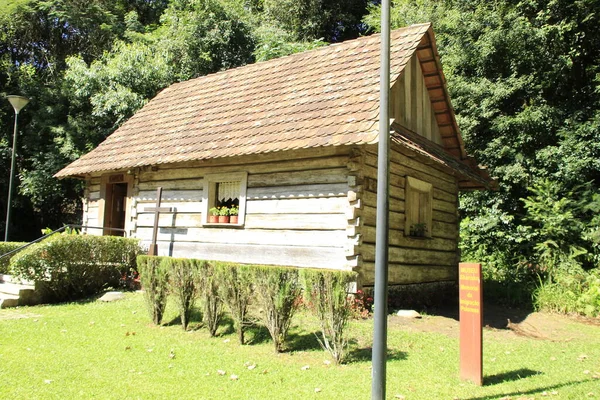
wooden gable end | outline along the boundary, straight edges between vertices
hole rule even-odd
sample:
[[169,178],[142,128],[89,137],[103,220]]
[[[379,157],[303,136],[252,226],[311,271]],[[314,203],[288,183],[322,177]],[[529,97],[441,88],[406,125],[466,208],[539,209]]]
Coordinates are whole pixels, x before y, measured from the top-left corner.
[[411,58],[398,78],[392,85],[390,99],[390,118],[393,118],[395,123],[430,140],[439,145],[443,145],[435,109],[432,103],[421,65],[418,58],[415,53]]

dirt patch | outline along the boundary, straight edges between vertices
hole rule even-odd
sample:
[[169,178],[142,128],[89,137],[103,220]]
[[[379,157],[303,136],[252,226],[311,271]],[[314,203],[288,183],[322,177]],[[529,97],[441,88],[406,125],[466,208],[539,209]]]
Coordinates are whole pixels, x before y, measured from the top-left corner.
[[[513,309],[491,306],[484,308],[484,330],[486,334],[503,337],[508,336],[517,336],[540,340],[561,341],[568,341],[585,336],[573,328],[573,323],[584,323],[600,326],[600,319],[589,319],[581,317],[575,317]],[[415,332],[428,332],[445,334],[450,337],[459,337],[459,326],[458,309],[438,310],[434,313],[424,315],[419,319],[411,319],[394,316],[390,318],[389,325]]]

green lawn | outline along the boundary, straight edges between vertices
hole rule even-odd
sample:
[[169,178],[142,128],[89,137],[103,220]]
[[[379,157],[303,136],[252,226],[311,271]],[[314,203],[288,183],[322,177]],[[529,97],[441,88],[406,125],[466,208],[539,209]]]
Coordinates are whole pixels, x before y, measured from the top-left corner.
[[[290,352],[276,355],[265,331],[260,330],[248,335],[254,343],[240,347],[232,330],[224,323],[218,338],[209,338],[205,330],[192,322],[193,331],[185,332],[177,325],[174,307],[170,303],[165,321],[175,321],[171,326],[152,327],[140,293],[130,293],[125,300],[113,303],[94,302],[0,310],[0,399],[162,399],[166,398],[199,399],[370,399],[370,342],[372,335],[372,320],[352,321],[349,335],[355,339],[348,364],[340,366],[324,363],[328,358],[311,335],[316,329],[315,320],[305,312],[295,318],[290,337]],[[572,337],[555,341],[526,338],[490,330],[484,331],[484,366],[485,386],[479,387],[458,380],[458,341],[454,334],[412,332],[392,322],[389,334],[390,358],[388,365],[388,398],[425,399],[470,399],[519,398],[600,399],[600,327],[565,320],[560,329],[573,332]],[[428,323],[428,316],[421,323]]]

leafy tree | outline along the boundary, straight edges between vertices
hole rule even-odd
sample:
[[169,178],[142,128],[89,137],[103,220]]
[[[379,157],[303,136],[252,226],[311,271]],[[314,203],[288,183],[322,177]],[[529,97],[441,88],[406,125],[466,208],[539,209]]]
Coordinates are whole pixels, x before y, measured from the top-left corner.
[[264,18],[274,26],[279,27],[293,36],[296,40],[303,41],[324,40],[328,42],[337,42],[354,38],[365,32],[366,28],[361,22],[361,18],[365,15],[367,6],[370,2],[366,0],[332,0],[328,1],[320,0],[263,0],[261,4]]
[[[13,202],[14,225],[11,229],[11,239],[30,239],[38,237],[41,228],[76,222],[81,217],[79,196],[82,186],[78,181],[58,181],[51,176],[77,155],[77,148],[68,148],[72,144],[65,141],[65,126],[72,117],[69,113],[70,103],[65,91],[61,90],[68,56],[77,55],[85,60],[91,61],[110,49],[115,39],[122,36],[125,29],[124,14],[133,11],[144,15],[146,24],[157,23],[156,15],[164,6],[161,1],[144,1],[138,2],[95,0],[84,2],[72,0],[37,1],[33,0],[0,0],[0,93],[28,95],[32,100],[20,115],[19,132],[17,147],[17,186],[19,190]],[[10,171],[13,113],[9,104],[3,100],[4,107],[0,107],[0,166],[6,171]],[[0,192],[7,193],[8,172],[0,177]],[[5,197],[1,196],[0,203],[1,208],[6,210]]]

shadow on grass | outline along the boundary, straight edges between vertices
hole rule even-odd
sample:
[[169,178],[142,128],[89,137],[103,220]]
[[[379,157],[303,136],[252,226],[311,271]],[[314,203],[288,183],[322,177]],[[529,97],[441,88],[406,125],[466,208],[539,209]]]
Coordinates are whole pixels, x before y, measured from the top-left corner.
[[[593,379],[585,379],[587,380],[576,381],[572,381],[560,384],[553,385],[532,389],[525,391],[518,391],[507,393],[502,394],[503,398],[511,398],[514,396],[521,396],[537,394],[541,394],[548,391],[553,390],[559,389],[565,387],[584,383],[589,382]],[[476,397],[466,398],[463,400],[485,400],[498,399],[500,395],[497,394],[493,395],[484,396]]]
[[[492,304],[487,304],[483,303],[483,327],[497,329],[508,329],[509,322],[512,323],[519,323],[525,320],[531,312],[527,309],[523,309],[509,308]],[[439,316],[452,319],[459,321],[459,310],[458,305],[449,305],[442,307],[437,307],[429,309],[417,309],[421,312],[433,316]]]
[[316,335],[320,333],[316,332],[311,332],[309,333],[292,333],[288,334],[286,341],[287,347],[289,351],[300,351],[321,350],[321,346],[318,340]]
[[484,386],[496,385],[497,384],[509,381],[516,381],[522,379],[527,378],[531,376],[542,374],[542,372],[528,369],[524,368],[525,369],[520,369],[484,377],[483,380]]
[[[363,362],[372,360],[372,347],[365,347],[363,348],[351,348],[348,352],[345,361],[346,364],[357,362]],[[395,360],[403,360],[407,359],[407,353],[405,352],[393,349],[388,349],[387,358],[388,361]]]
[[252,345],[261,344],[270,341],[271,337],[269,332],[265,326],[254,324],[245,328],[245,343],[248,345]]

